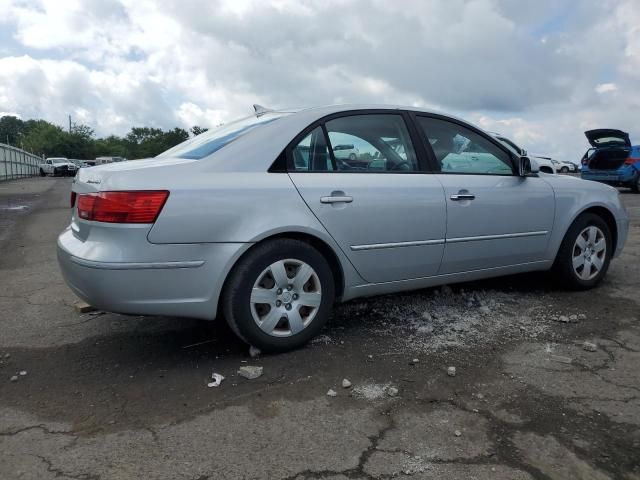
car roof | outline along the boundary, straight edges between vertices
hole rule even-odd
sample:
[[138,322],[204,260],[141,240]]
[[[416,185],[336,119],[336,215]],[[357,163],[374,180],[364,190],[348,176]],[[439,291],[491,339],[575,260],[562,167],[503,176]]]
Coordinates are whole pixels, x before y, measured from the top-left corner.
[[211,155],[202,160],[208,164],[207,169],[215,171],[244,172],[264,172],[282,152],[287,145],[308,126],[325,117],[333,114],[364,110],[407,111],[440,115],[478,129],[478,127],[467,121],[445,113],[414,106],[367,104],[340,104],[297,109],[280,109],[265,113],[261,112],[257,115],[267,115],[271,113],[289,113],[281,117],[277,121],[266,123],[259,128],[251,130]]

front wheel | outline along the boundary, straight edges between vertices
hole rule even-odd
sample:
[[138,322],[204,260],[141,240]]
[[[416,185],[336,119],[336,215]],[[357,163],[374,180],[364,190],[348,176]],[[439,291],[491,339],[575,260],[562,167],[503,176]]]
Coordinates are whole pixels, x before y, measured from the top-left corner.
[[602,281],[608,269],[613,251],[612,236],[609,228],[602,218],[594,214],[586,213],[579,216],[573,223],[567,232],[564,238],[556,258],[554,269],[567,287],[577,290],[585,290],[595,287]]
[[635,193],[640,193],[640,172],[639,172],[636,177],[631,187],[632,191]]
[[333,304],[335,292],[333,274],[326,260],[316,249],[304,242],[291,239],[277,239],[254,247],[234,268],[224,289],[222,303],[224,314],[232,330],[244,341],[264,351],[280,352],[298,348],[317,335],[328,319]]
[[40,175],[41,177],[45,177],[46,175],[45,171],[41,168],[40,169]]
[[569,171],[568,167],[564,166],[562,168],[561,166],[560,172],[563,173],[569,173]]

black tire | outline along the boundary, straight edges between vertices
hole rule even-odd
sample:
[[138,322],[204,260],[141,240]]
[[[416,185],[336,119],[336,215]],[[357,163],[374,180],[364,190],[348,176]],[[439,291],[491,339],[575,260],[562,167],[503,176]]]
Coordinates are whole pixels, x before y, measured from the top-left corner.
[[553,170],[549,167],[547,166],[543,166],[539,168],[540,172],[551,174],[553,174]]
[[[596,287],[603,279],[607,272],[613,252],[612,234],[607,224],[600,216],[590,213],[584,213],[575,219],[565,235],[557,255],[552,271],[557,275],[556,279],[559,281],[561,286],[574,290],[587,290]],[[606,247],[603,266],[594,278],[587,280],[580,278],[574,269],[572,264],[574,248],[578,235],[590,226],[594,226],[601,230],[605,237]]]
[[59,169],[55,168],[53,170],[53,174],[54,178],[56,176],[58,176],[58,170]]
[[46,175],[45,171],[41,168],[40,169],[40,175],[41,177],[45,177]]
[[354,159],[355,161],[357,157],[356,154],[352,153],[349,155],[349,159],[353,161]]
[[569,168],[565,166],[563,166],[562,168],[561,166],[560,172],[563,173],[569,173]]
[[[282,352],[298,348],[317,335],[326,322],[332,310],[335,294],[334,278],[330,267],[323,255],[307,243],[297,240],[284,238],[272,240],[256,246],[245,255],[232,270],[225,285],[222,297],[222,306],[224,315],[231,329],[245,342],[267,352]],[[287,259],[294,259],[304,262],[313,268],[320,282],[322,297],[316,314],[309,324],[297,334],[281,337],[270,335],[260,329],[252,314],[250,300],[252,288],[262,272],[275,262]]]

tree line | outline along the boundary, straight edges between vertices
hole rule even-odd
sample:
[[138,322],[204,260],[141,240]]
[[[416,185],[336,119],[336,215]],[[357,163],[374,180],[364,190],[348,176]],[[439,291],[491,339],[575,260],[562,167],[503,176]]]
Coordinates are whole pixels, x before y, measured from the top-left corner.
[[98,139],[93,129],[86,125],[72,124],[69,130],[43,120],[23,120],[14,116],[2,116],[0,120],[0,142],[21,148],[37,155],[48,157],[64,157],[72,159],[90,160],[100,156],[116,156],[132,159],[153,157],[186,140],[192,135],[199,135],[209,129],[195,126],[188,131],[177,127],[170,130],[147,127],[134,127],[123,137],[112,135]]

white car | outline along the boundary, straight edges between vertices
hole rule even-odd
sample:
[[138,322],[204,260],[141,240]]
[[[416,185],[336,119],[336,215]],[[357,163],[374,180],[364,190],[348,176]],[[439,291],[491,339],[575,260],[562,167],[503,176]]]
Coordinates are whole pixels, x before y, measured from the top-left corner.
[[53,157],[47,159],[39,165],[40,176],[52,175],[55,176],[75,176],[78,169],[75,163],[63,157]]
[[561,170],[562,163],[548,156],[540,154],[530,153],[523,149],[506,137],[498,133],[490,132],[492,135],[502,143],[517,153],[518,155],[527,156],[532,159],[534,159],[540,171],[545,173],[556,174]]

